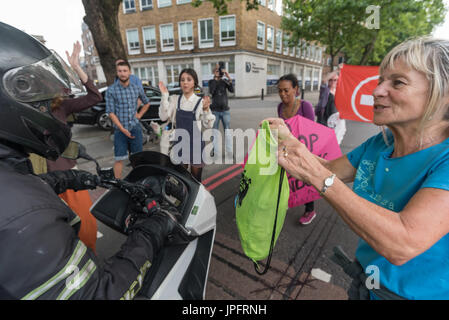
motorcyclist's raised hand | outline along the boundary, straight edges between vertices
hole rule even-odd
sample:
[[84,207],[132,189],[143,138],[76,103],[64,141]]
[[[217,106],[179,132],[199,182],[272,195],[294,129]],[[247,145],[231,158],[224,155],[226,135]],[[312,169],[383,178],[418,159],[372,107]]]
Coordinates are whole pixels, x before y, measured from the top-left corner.
[[87,82],[88,78],[87,74],[83,70],[80,65],[80,61],[79,57],[81,50],[81,45],[78,40],[75,44],[74,42],[72,53],[70,55],[66,50],[67,59],[70,65],[77,74],[82,82],[85,83]]

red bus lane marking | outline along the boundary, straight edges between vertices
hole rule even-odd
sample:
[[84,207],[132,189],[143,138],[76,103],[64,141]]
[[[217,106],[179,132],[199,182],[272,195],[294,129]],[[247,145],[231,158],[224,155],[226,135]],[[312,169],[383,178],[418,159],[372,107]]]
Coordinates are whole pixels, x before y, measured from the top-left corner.
[[244,170],[239,164],[240,168],[240,169],[237,170],[219,180],[213,184],[205,188],[209,191],[211,191],[225,182],[231,179],[237,175],[242,173]]
[[205,185],[212,181],[213,180],[235,169],[236,167],[241,166],[240,164],[236,164],[221,171],[213,175],[202,181],[202,184]]

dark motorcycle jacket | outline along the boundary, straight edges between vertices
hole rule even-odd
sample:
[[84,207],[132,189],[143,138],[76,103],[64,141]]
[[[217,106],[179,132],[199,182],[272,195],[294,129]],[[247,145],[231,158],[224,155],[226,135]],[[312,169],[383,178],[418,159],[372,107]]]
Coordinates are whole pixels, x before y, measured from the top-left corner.
[[22,299],[26,300],[43,299],[132,299],[141,287],[145,274],[151,265],[154,252],[158,251],[161,244],[157,237],[151,236],[144,232],[132,232],[117,254],[101,264],[95,254],[81,242],[77,236],[79,218],[55,193],[42,179],[32,173],[31,164],[24,154],[8,147],[0,142],[0,200],[2,204],[0,212],[0,299]]
[[208,82],[209,88],[209,92],[212,96],[210,109],[213,111],[221,112],[229,110],[228,101],[227,91],[228,89],[231,93],[235,91],[234,90],[232,82],[228,80],[222,79],[217,80],[213,79]]

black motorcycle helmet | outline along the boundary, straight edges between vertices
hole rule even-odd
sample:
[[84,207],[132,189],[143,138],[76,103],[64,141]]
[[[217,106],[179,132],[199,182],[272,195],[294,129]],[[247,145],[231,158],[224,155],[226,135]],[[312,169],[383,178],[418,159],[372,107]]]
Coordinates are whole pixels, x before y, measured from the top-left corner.
[[71,132],[69,127],[52,115],[50,106],[52,100],[58,97],[64,97],[83,91],[81,83],[62,59],[58,57],[56,53],[49,50],[33,37],[15,28],[0,22],[0,141],[6,141],[9,145],[16,146],[26,152],[33,152],[54,161],[65,150],[71,139]]

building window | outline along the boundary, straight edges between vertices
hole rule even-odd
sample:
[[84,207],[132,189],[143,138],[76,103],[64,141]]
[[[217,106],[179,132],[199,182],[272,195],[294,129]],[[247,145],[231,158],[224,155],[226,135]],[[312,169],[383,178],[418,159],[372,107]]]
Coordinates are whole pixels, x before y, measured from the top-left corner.
[[301,58],[303,58],[304,60],[306,52],[306,48],[307,44],[305,40],[302,40],[300,41],[301,45]]
[[310,55],[310,59],[315,61],[316,59],[316,47],[313,45],[310,50],[311,51]]
[[266,6],[266,0],[258,0],[259,4],[263,6]]
[[138,29],[128,29],[130,30],[126,30],[127,41],[128,45],[128,53],[132,55],[133,54],[139,54],[140,52],[140,45],[139,40]]
[[157,86],[159,82],[159,79],[158,70],[157,66],[149,66],[147,67],[142,67],[138,68],[138,67],[133,68],[133,73],[138,77],[144,82],[149,82],[150,85]]
[[209,48],[214,46],[213,33],[213,19],[203,19],[198,21],[199,43],[199,47],[202,48]]
[[182,70],[188,68],[193,68],[193,64],[179,64],[177,65],[166,65],[167,83],[168,86],[178,86],[179,84],[179,76]]
[[166,7],[171,6],[171,0],[158,0],[158,8]]
[[280,74],[280,65],[268,64],[267,65],[267,75],[279,76]]
[[288,55],[289,53],[289,48],[288,44],[289,36],[284,34],[283,43],[283,53],[284,55]]
[[183,50],[188,50],[193,49],[193,26],[191,21],[189,22],[179,22],[178,27],[179,37],[179,41],[180,49]]
[[174,51],[174,39],[173,28],[173,24],[167,24],[163,25],[160,25],[161,48],[162,51]]
[[153,5],[152,0],[140,0],[140,9],[141,11],[148,10],[153,8]]
[[125,14],[127,13],[131,13],[136,12],[135,5],[135,0],[124,0],[123,3],[123,9]]
[[264,50],[265,46],[265,24],[261,22],[257,22],[257,48],[260,49]]
[[274,51],[274,28],[270,26],[267,26],[267,50],[270,51]]
[[220,17],[219,23],[220,25],[220,46],[232,46],[236,44],[236,31],[235,16],[226,16],[224,17]]
[[268,8],[273,11],[275,10],[275,0],[268,0]]
[[317,61],[321,63],[322,61],[322,49],[323,48],[319,47],[317,49]]
[[155,52],[157,51],[156,38],[156,33],[155,26],[150,26],[146,27],[142,28],[143,33],[144,49],[145,53],[150,53]]
[[282,30],[277,30],[276,35],[276,53],[282,53]]
[[193,1],[191,0],[177,0],[177,4],[183,4],[190,3]]

